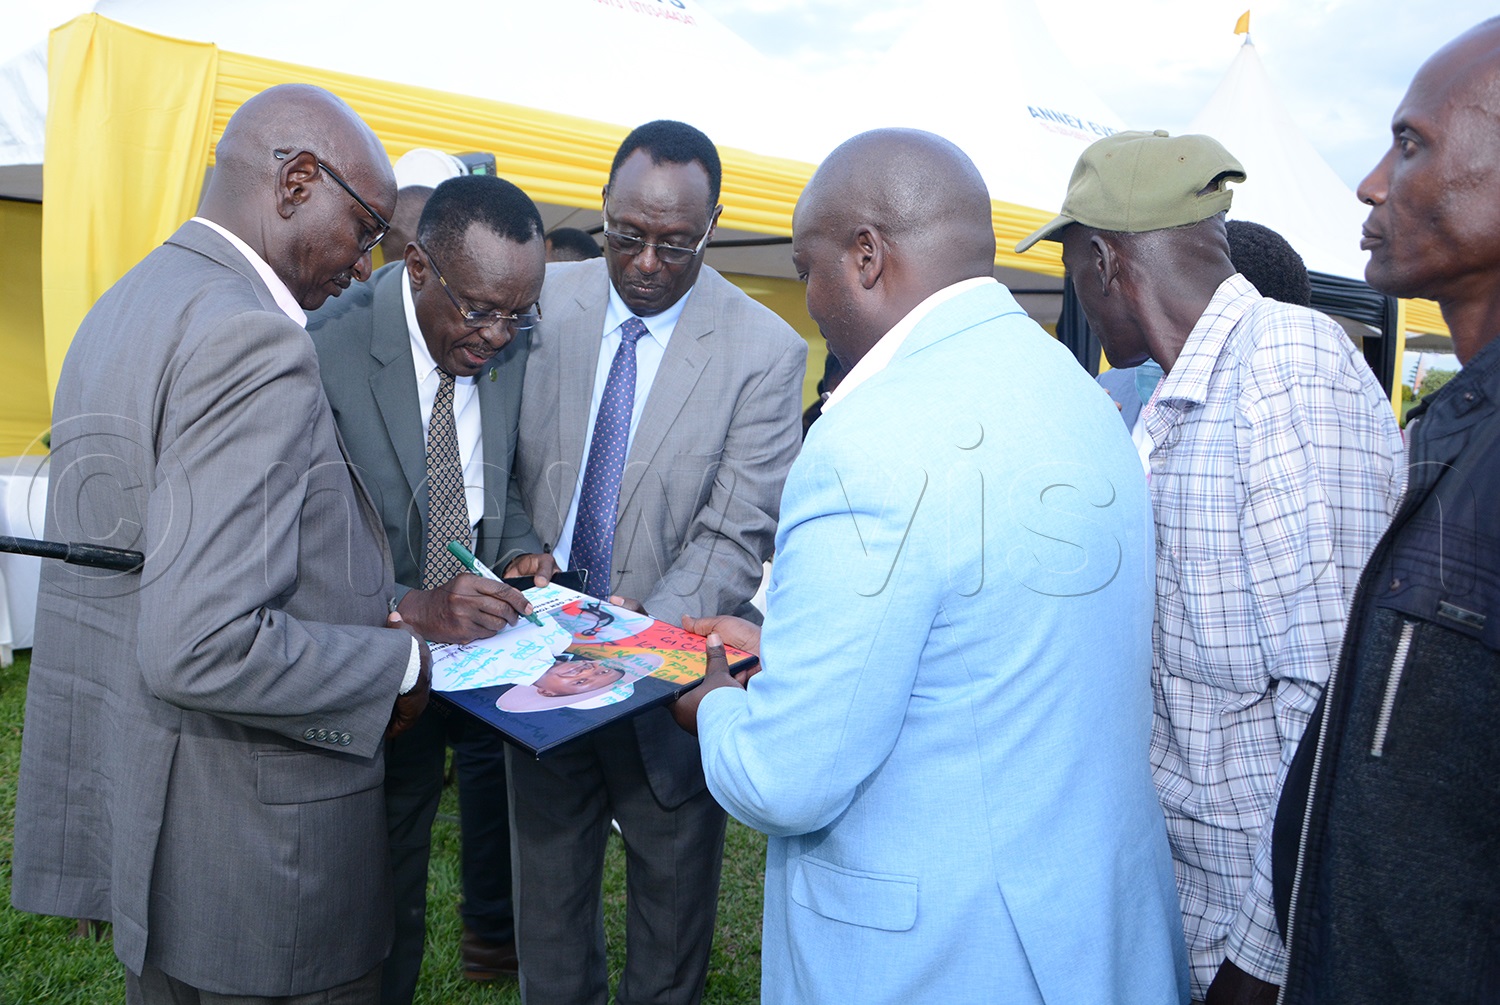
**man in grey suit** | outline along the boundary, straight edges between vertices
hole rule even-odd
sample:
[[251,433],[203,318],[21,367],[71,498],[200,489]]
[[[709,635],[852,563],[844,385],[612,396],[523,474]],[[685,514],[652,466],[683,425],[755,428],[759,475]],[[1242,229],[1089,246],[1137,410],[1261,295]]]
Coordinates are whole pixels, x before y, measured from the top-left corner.
[[366,275],[396,193],[389,162],[374,133],[340,100],[319,88],[287,84],[249,99],[226,126],[200,212],[103,296],[81,325],[66,358],[56,394],[47,536],[142,550],[146,560],[139,574],[96,574],[56,564],[43,571],[17,802],[12,900],[23,911],[112,920],[114,949],[126,967],[130,1003],[196,1003],[209,992],[248,1002],[370,1002],[390,940],[381,738],[409,725],[426,703],[426,646],[388,614],[393,575],[378,516],[346,463],[302,315]]
[[[658,121],[631,132],[615,156],[604,195],[606,251],[603,260],[549,265],[525,379],[516,474],[532,521],[561,564],[588,570],[590,592],[638,598],[648,613],[669,622],[728,609],[747,614],[771,549],[782,486],[800,442],[800,396],[807,345],[790,327],[702,263],[719,212],[720,162],[709,138],[682,122]],[[666,710],[656,710],[596,732],[539,760],[508,750],[522,996],[527,1005],[604,1005],[608,990],[600,903],[603,857],[611,816],[618,820],[627,851],[629,953],[616,997],[617,1002],[692,1003],[701,998],[714,922],[725,816],[705,787],[696,741],[676,727]]]
[[[549,574],[555,567],[538,542],[511,476],[526,354],[544,273],[543,227],[537,208],[517,186],[492,176],[465,176],[444,181],[432,192],[404,256],[314,315],[308,326],[320,358],[323,383],[347,449],[380,513],[394,554],[399,613],[430,641],[462,643],[489,636],[530,608],[517,590],[464,572],[429,531],[442,525],[440,473],[428,469],[446,419],[455,437],[462,492],[452,496],[463,512],[454,526],[482,563],[508,575]],[[396,904],[396,939],[384,969],[382,999],[388,1005],[412,1002],[423,955],[427,874],[432,825],[440,801],[447,741],[451,732],[460,787],[464,900],[464,975],[474,981],[516,973],[503,739],[489,727],[432,707],[412,730],[388,746],[385,784]]]

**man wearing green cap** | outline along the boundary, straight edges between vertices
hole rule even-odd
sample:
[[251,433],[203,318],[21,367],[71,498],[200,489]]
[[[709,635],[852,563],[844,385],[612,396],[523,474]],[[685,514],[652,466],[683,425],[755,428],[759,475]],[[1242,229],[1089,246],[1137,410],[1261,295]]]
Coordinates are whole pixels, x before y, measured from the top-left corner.
[[1231,265],[1223,217],[1233,197],[1225,182],[1245,180],[1243,167],[1213,138],[1124,132],[1093,143],[1076,165],[1061,214],[1016,248],[1056,239],[1084,311],[1113,367],[1155,360],[1166,373],[1143,412],[1146,464],[1157,534],[1152,769],[1171,840],[1190,958],[1194,1001],[1270,1003],[1286,965],[1272,903],[1270,820],[1286,770],[1336,657],[1356,578],[1397,503],[1402,481],[1402,443],[1391,409],[1368,366],[1337,324],[1313,311],[1263,298]]

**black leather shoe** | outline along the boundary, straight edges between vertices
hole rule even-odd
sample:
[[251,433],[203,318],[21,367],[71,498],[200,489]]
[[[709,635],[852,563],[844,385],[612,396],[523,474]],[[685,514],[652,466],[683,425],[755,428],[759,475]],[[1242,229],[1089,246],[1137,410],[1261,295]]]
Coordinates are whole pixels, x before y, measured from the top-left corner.
[[514,941],[499,943],[490,942],[481,938],[465,927],[462,934],[460,947],[463,965],[463,975],[466,980],[476,982],[488,982],[500,979],[512,979],[518,976],[518,960]]

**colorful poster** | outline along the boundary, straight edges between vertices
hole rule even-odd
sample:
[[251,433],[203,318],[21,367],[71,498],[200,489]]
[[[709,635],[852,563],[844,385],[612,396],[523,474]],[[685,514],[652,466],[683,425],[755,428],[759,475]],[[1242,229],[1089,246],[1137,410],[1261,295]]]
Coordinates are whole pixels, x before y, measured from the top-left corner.
[[[522,621],[491,638],[464,645],[433,645],[433,689],[438,698],[484,720],[519,746],[538,756],[594,729],[670,701],[700,680],[705,669],[705,640],[685,630],[554,584],[524,591],[543,625]],[[741,668],[754,662],[755,656],[731,648],[727,653],[732,667]]]

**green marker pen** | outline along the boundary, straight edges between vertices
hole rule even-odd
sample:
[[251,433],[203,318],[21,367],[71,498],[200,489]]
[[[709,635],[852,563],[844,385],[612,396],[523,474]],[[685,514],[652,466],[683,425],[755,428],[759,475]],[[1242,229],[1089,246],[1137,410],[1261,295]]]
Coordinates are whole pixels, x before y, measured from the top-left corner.
[[[482,578],[497,582],[503,582],[502,578],[478,560],[469,549],[457,541],[451,541],[445,546],[468,570]],[[534,625],[541,627],[542,623],[539,617],[534,613],[522,615]]]

